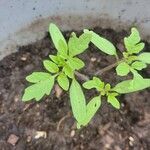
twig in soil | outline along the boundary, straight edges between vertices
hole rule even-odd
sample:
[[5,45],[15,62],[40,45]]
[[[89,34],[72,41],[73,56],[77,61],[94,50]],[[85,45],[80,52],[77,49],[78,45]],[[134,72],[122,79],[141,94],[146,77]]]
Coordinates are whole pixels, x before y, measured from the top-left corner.
[[89,79],[89,77],[76,71],[75,73],[80,79],[84,81],[88,81]]
[[69,113],[68,111],[67,115],[66,115],[60,119],[59,123],[58,121],[57,129],[55,130],[60,131],[60,127],[64,120],[70,117],[71,115],[70,111]]

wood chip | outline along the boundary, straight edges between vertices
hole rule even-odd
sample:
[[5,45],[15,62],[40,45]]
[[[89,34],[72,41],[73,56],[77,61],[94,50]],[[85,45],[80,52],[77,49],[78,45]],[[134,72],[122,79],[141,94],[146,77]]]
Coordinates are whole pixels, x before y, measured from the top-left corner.
[[59,86],[58,84],[55,85],[55,89],[56,97],[59,98],[60,98],[63,91],[62,90]]
[[11,134],[8,139],[7,142],[13,145],[14,146],[15,146],[19,139],[19,137],[14,134]]
[[44,131],[36,131],[35,136],[34,138],[37,139],[42,138],[46,138],[47,137],[47,133]]

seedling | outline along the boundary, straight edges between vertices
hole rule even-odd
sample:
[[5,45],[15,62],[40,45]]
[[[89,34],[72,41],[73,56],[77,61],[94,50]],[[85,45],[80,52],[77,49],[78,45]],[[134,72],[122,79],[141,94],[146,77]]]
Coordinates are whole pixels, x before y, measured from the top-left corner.
[[[132,27],[130,36],[124,38],[124,42],[126,50],[123,52],[121,60],[118,56],[117,51],[115,47],[111,42],[92,31],[85,29],[81,36],[77,37],[75,33],[73,32],[70,37],[68,43],[65,39],[58,27],[54,24],[50,24],[49,28],[49,32],[52,40],[57,51],[57,55],[49,55],[49,59],[43,61],[43,65],[46,70],[45,72],[34,72],[30,75],[26,77],[26,80],[32,84],[28,87],[25,90],[22,100],[26,102],[34,99],[37,101],[41,100],[44,95],[49,95],[56,81],[62,89],[69,92],[72,111],[77,123],[77,128],[87,125],[93,117],[101,105],[101,101],[104,96],[106,97],[108,103],[110,103],[115,109],[120,109],[120,103],[117,97],[120,93],[121,94],[129,93],[145,89],[150,87],[150,79],[146,78],[145,80],[139,73],[139,71],[147,67],[148,64],[150,64],[150,52],[145,52],[141,53],[141,52],[145,45],[143,42],[140,42],[140,38],[138,30]],[[77,72],[85,66],[84,61],[78,58],[78,55],[84,52],[88,47],[90,42],[94,44],[100,50],[105,53],[116,57],[116,63],[112,64],[109,66],[95,73],[93,79],[90,80],[87,76]],[[134,75],[132,79],[123,81],[117,84],[113,87],[108,83],[104,83],[100,78],[96,77],[105,71],[111,70],[114,66],[116,69],[117,75],[122,76],[127,76],[130,72]],[[77,77],[82,78],[80,79],[87,81],[83,83],[83,87],[88,90],[93,88],[97,90],[98,94],[94,96],[87,104],[86,99],[81,86],[77,80]]]

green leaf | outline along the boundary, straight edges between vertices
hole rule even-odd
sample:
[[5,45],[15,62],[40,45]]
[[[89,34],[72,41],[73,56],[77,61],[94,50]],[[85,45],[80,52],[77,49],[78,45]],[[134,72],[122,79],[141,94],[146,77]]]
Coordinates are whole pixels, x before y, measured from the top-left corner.
[[73,70],[78,70],[84,67],[85,64],[84,63],[82,60],[76,57],[72,58],[68,58],[70,59],[67,61],[67,63]]
[[86,89],[90,89],[95,88],[99,91],[103,89],[104,87],[104,82],[102,82],[99,78],[95,77],[93,77],[93,79],[85,82],[84,84],[83,82],[83,87]]
[[57,73],[59,70],[58,66],[54,63],[53,62],[48,60],[44,60],[43,63],[43,64],[46,69],[47,70],[52,73]]
[[51,23],[49,26],[49,32],[51,36],[51,37],[56,49],[61,53],[61,51],[65,51],[63,50],[67,51],[68,47],[67,49],[67,44],[65,39],[61,32],[57,26],[55,24]]
[[111,55],[116,55],[116,49],[114,45],[109,41],[107,39],[103,38],[94,32],[92,32],[92,38],[91,42],[97,47],[99,48],[97,49],[99,49],[105,53]]
[[69,78],[73,78],[74,76],[74,71],[69,65],[65,65],[63,69],[63,71]]
[[62,41],[64,40],[59,40],[58,44],[59,48],[58,54],[62,56],[63,58],[67,58],[68,56],[68,51],[66,50],[68,50],[64,42]]
[[60,86],[61,87],[66,91],[68,90],[69,86],[69,81],[67,77],[64,73],[61,73],[58,77],[57,79],[58,83]]
[[69,51],[69,56],[70,56],[72,57],[82,53],[88,48],[89,43],[91,40],[91,34],[84,33],[78,38],[74,33],[72,37],[71,36],[68,43]]
[[78,123],[78,126],[84,125],[84,124],[86,117],[86,102],[84,94],[79,83],[74,79],[73,78],[72,83],[70,89],[70,97],[71,105],[73,113],[74,116]]
[[55,63],[60,66],[64,66],[65,65],[65,61],[61,56],[57,55],[58,56],[53,55],[49,55],[50,59]]
[[131,31],[131,32],[130,36],[124,38],[124,40],[125,46],[129,54],[138,53],[144,48],[145,44],[143,42],[139,43],[141,39],[138,31],[136,28],[132,28]]
[[36,101],[39,101],[45,94],[48,95],[49,95],[51,91],[54,84],[54,76],[51,76],[46,79],[40,81],[26,88],[24,94],[22,98],[22,101],[27,101],[31,100],[35,98]]
[[147,67],[148,66],[144,63],[139,61],[134,61],[136,62],[133,62],[131,66],[132,68],[137,70],[141,70]]
[[[134,78],[133,80],[129,80],[123,81],[117,84],[112,90],[122,94],[129,93],[145,89],[145,88],[149,88],[150,86],[150,79],[142,79],[138,80],[140,79],[136,80]],[[135,84],[132,84],[133,83]]]
[[148,52],[143,52],[145,53],[141,53],[138,57],[138,61],[139,60],[147,64],[150,64],[150,53]]
[[96,96],[98,97],[95,97],[87,104],[86,109],[86,119],[84,125],[87,125],[95,114],[99,108],[101,104],[101,97],[100,96]]
[[105,91],[109,91],[111,88],[110,84],[107,83],[105,86]]
[[120,104],[116,97],[115,97],[113,93],[112,93],[108,95],[108,100],[107,98],[108,103],[109,103],[114,107],[117,109],[120,109]]
[[39,82],[43,80],[45,80],[51,77],[52,76],[48,73],[42,72],[33,72],[32,74],[26,77],[26,79],[28,82],[35,83]]
[[123,62],[119,64],[116,69],[117,75],[123,76],[127,75],[130,71],[130,67],[127,63]]

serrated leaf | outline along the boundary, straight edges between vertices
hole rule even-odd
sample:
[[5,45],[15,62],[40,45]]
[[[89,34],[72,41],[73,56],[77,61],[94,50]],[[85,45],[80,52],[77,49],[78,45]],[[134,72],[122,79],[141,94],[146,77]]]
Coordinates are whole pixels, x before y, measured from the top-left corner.
[[27,76],[26,79],[28,82],[35,83],[39,82],[43,80],[45,80],[51,77],[52,76],[48,73],[42,72],[33,72],[33,73]]
[[44,60],[43,63],[44,66],[46,70],[47,70],[52,73],[57,73],[59,70],[58,66],[54,63],[53,62],[48,60]]
[[84,84],[83,82],[83,87],[87,89],[89,89],[96,88],[98,91],[103,89],[104,87],[104,82],[102,82],[99,78],[95,77],[93,77],[93,79],[85,82]]
[[71,84],[70,91],[70,97],[71,105],[73,113],[73,114],[79,125],[79,126],[84,124],[86,117],[86,102],[84,94],[79,83],[74,79],[73,79]]
[[133,62],[131,66],[132,68],[137,70],[141,70],[147,67],[148,66],[144,63],[139,61],[134,61],[136,62]]
[[[62,49],[65,49],[67,52],[68,47],[67,49],[67,44],[65,39],[61,32],[57,26],[55,24],[51,23],[49,26],[49,32],[51,36],[51,37],[56,49],[61,53]],[[63,42],[63,48],[62,46],[61,44],[60,46],[60,40],[62,45]]]
[[73,78],[74,76],[74,71],[68,64],[64,66],[63,71],[69,78]]
[[107,39],[103,38],[94,32],[92,32],[92,38],[91,42],[97,47],[99,48],[97,49],[99,49],[105,53],[111,55],[116,55],[116,49],[114,45],[109,41]]
[[123,62],[119,64],[116,68],[117,75],[122,76],[123,76],[127,75],[130,71],[130,67],[127,63]]
[[116,97],[114,95],[110,94],[108,96],[107,102],[111,104],[111,105],[117,109],[120,109],[120,104]]
[[135,45],[132,49],[132,50],[129,51],[129,54],[137,54],[142,50],[144,49],[145,45],[142,41],[141,43]]
[[144,48],[145,44],[143,42],[139,43],[141,39],[138,31],[136,28],[132,28],[131,31],[131,32],[130,36],[124,38],[124,40],[125,46],[129,54],[138,53]]
[[[129,93],[145,89],[150,87],[150,79],[141,79],[135,80],[133,79],[133,80],[126,80],[119,83],[115,86],[112,90],[122,94]],[[133,85],[132,82],[134,83]],[[134,80],[134,81],[135,82],[132,81]]]
[[82,60],[76,57],[72,58],[69,58],[69,61],[68,59],[67,63],[72,69],[77,70],[78,70],[84,67],[85,64],[84,63]]
[[58,83],[60,86],[61,87],[66,91],[68,90],[69,86],[69,81],[67,77],[64,73],[61,73],[58,77],[57,79]]
[[64,66],[65,65],[65,61],[61,56],[57,55],[58,56],[53,55],[49,55],[50,59],[55,63],[60,66]]
[[109,85],[108,82],[105,86],[105,90],[108,91],[111,89],[110,83]]
[[22,98],[22,101],[27,101],[31,100],[35,98],[36,101],[39,101],[45,94],[48,95],[49,95],[51,91],[54,84],[54,77],[52,76],[46,79],[36,83],[26,88],[24,94]]
[[82,53],[88,48],[89,43],[91,40],[91,34],[83,33],[79,38],[75,35],[74,35],[71,37],[70,38],[68,43],[69,51],[69,56],[70,56],[72,57]]
[[101,97],[100,96],[96,96],[98,97],[95,97],[87,104],[86,109],[86,119],[84,125],[87,125],[93,117],[99,108],[101,104]]
[[148,52],[143,52],[145,53],[141,53],[138,57],[138,61],[139,60],[147,64],[150,64],[150,53]]

